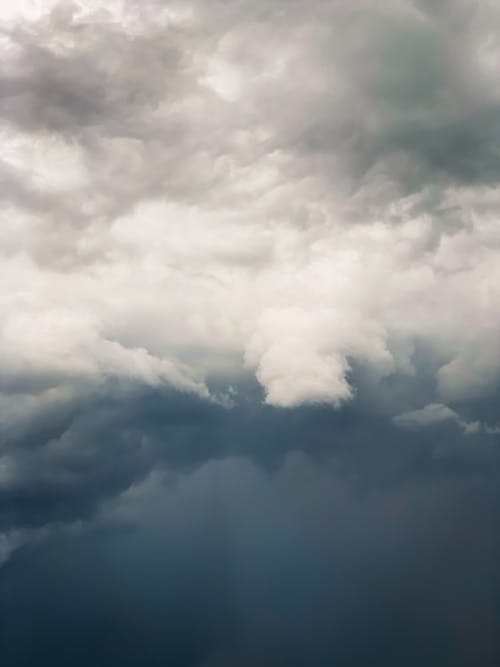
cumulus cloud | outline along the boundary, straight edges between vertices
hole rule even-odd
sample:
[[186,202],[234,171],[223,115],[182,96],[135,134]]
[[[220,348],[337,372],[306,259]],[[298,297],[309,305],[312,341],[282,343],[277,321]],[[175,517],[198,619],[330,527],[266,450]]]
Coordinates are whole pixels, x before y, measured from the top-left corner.
[[1,236],[3,260],[2,334],[8,375],[26,368],[51,375],[126,374],[147,382],[199,388],[207,373],[254,369],[270,403],[280,407],[320,401],[340,405],[357,392],[349,380],[352,361],[373,367],[380,376],[415,372],[410,352],[402,359],[398,351],[424,339],[436,350],[437,399],[458,400],[488,393],[499,377],[500,364],[494,332],[498,329],[498,197],[496,43],[490,27],[499,23],[496,7],[421,2],[316,4],[267,2],[242,3],[238,11],[221,2],[159,3],[152,0],[142,3],[63,2],[11,12],[5,20],[1,45],[5,59],[0,106],[6,227]]
[[[382,408],[400,427],[453,421],[473,437],[495,433],[494,421],[476,417],[467,405],[493,399],[500,375],[497,334],[500,327],[499,135],[499,13],[495,3],[409,1],[380,2],[176,1],[5,2],[1,11],[0,134],[3,147],[0,166],[3,224],[0,233],[0,421],[3,469],[0,484],[10,509],[21,496],[26,510],[6,514],[4,527],[89,515],[102,501],[146,474],[163,455],[160,445],[171,432],[160,418],[162,437],[144,438],[143,397],[154,393],[165,402],[166,423],[176,419],[168,408],[176,392],[205,416],[223,408],[236,413],[261,399],[248,376],[258,379],[267,405],[293,410],[309,404],[343,407],[360,400],[368,412]],[[190,437],[176,433],[173,443],[183,442],[190,458]]]

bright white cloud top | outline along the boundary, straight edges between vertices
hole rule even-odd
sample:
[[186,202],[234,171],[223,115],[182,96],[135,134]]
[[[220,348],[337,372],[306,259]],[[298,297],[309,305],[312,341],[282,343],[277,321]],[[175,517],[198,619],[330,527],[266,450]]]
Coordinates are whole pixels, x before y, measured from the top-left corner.
[[207,394],[206,379],[254,372],[272,406],[290,407],[311,403],[343,404],[356,394],[349,373],[354,363],[380,378],[417,373],[416,345],[425,345],[435,364],[436,392],[426,402],[451,403],[487,394],[500,378],[500,189],[500,78],[499,12],[495,4],[402,2],[242,2],[234,18],[232,2],[148,2],[64,2],[4,12],[0,44],[5,64],[1,85],[2,182],[5,199],[2,212],[0,306],[1,419],[12,424],[12,395],[30,412],[95,390],[112,378]]

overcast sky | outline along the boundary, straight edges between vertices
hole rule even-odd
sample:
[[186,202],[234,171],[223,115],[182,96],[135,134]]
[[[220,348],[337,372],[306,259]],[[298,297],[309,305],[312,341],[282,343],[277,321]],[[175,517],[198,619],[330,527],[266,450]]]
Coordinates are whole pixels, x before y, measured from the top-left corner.
[[0,595],[0,662],[7,667],[166,667],[496,667],[500,662],[500,74],[500,5],[494,0],[3,0],[0,4]]

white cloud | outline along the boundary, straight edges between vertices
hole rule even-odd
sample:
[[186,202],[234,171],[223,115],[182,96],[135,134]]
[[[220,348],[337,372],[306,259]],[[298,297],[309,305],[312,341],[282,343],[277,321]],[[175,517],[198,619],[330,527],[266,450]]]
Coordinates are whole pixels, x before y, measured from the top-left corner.
[[[415,374],[414,341],[424,341],[441,361],[437,372],[438,395],[429,399],[445,402],[488,394],[500,376],[497,334],[500,328],[499,189],[485,175],[496,167],[482,134],[466,155],[452,132],[476,133],[467,123],[471,113],[469,88],[447,58],[449,44],[434,29],[440,19],[399,2],[383,13],[369,2],[370,20],[341,3],[319,6],[316,20],[300,2],[286,16],[265,2],[244,4],[237,21],[225,5],[190,3],[187,13],[171,2],[165,20],[156,26],[150,21],[155,3],[115,3],[104,19],[100,3],[82,3],[30,27],[17,42],[2,125],[6,143],[3,168],[10,202],[0,240],[3,263],[0,290],[1,365],[6,376],[46,377],[48,385],[96,381],[111,376],[154,385],[162,383],[205,394],[203,375],[231,367],[233,375],[253,369],[270,404],[287,407],[316,401],[339,405],[356,394],[349,375],[353,363],[367,365],[381,378],[396,373]],[[493,93],[478,79],[476,122],[488,136]],[[414,55],[422,52],[432,65],[424,82],[414,73]],[[453,418],[441,402],[413,419]],[[436,92],[448,86],[457,106],[450,110]],[[482,67],[467,41],[462,50],[472,69]],[[426,109],[407,118],[415,106],[414,94]],[[481,163],[469,181],[457,168],[474,169]],[[453,137],[434,150],[438,137]],[[488,64],[497,51],[489,44]]]

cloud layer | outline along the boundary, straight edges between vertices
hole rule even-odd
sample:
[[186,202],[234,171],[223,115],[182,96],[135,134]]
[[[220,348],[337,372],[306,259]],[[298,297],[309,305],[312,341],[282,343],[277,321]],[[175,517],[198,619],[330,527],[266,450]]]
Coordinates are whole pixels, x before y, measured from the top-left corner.
[[177,667],[326,666],[493,667],[499,664],[499,522],[500,238],[500,12],[496,2],[464,0],[238,0],[25,0],[0,6],[0,191],[3,199],[0,238],[0,655],[4,665],[173,665]]
[[499,376],[498,331],[498,158],[497,11],[493,4],[394,2],[382,9],[377,3],[316,3],[244,2],[236,8],[223,3],[149,3],[61,3],[29,18],[5,20],[2,41],[5,63],[1,99],[5,228],[2,234],[2,347],[8,374],[51,377],[49,384],[125,373],[138,381],[161,382],[198,391],[207,373],[255,371],[270,404],[287,407],[309,402],[343,403],[357,391],[348,378],[352,362],[366,364],[382,377],[415,372],[414,341],[425,340],[436,356],[436,398],[446,403],[488,393]]

